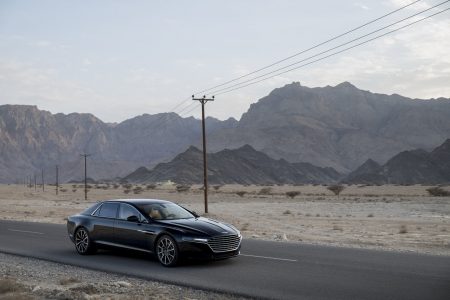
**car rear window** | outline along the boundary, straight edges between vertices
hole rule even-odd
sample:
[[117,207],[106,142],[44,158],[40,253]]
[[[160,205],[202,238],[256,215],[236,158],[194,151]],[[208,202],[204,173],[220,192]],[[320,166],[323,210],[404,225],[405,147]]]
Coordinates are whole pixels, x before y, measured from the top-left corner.
[[98,207],[101,203],[97,203],[93,205],[88,208],[81,213],[83,215],[91,215]]
[[118,206],[118,203],[103,203],[99,209],[97,211],[95,215],[99,217],[112,218],[116,218]]

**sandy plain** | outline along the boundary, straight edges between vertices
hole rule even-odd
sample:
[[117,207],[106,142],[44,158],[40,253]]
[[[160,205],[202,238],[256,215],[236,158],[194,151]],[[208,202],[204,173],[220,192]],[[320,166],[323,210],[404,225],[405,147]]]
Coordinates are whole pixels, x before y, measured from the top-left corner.
[[[150,198],[171,200],[203,215],[233,224],[240,230],[245,238],[275,240],[282,242],[294,242],[424,253],[439,255],[450,255],[450,197],[431,197],[426,190],[429,186],[397,186],[393,185],[375,186],[356,185],[346,186],[338,198],[323,185],[285,186],[247,186],[235,185],[211,186],[209,194],[209,214],[203,214],[203,191],[199,185],[193,185],[186,191],[178,192],[174,184],[163,184],[155,186],[139,185],[127,186],[115,184],[105,184],[91,185],[88,194],[88,201],[84,200],[84,189],[82,185],[64,184],[56,195],[54,186],[47,185],[43,192],[41,186],[26,187],[22,185],[0,185],[0,219],[55,223],[65,224],[67,216],[77,213],[99,200],[124,198]],[[294,191],[300,193],[292,199],[285,193]]]

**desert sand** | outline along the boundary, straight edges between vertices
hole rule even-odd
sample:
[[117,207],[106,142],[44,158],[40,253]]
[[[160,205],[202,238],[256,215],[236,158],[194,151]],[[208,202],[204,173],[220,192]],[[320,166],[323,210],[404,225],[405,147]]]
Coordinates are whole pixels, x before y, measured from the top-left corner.
[[[345,186],[345,190],[338,197],[328,190],[326,186],[317,185],[293,186],[254,186],[226,185],[210,187],[209,202],[209,213],[205,216],[221,220],[235,225],[242,233],[245,238],[261,239],[340,246],[416,252],[440,255],[450,255],[450,197],[431,197],[425,190],[429,187],[420,185],[408,186],[369,186],[359,185]],[[200,185],[191,186],[188,191],[178,192],[174,184],[163,184],[155,186],[139,185],[127,186],[108,184],[92,185],[88,193],[88,201],[84,200],[84,190],[82,185],[65,184],[60,189],[59,195],[56,195],[54,186],[45,186],[45,192],[39,185],[36,189],[18,185],[0,185],[0,219],[55,223],[65,223],[67,216],[77,213],[99,200],[124,198],[150,198],[171,200],[203,215],[203,192]],[[295,191],[301,193],[292,199],[286,196],[286,192]]]

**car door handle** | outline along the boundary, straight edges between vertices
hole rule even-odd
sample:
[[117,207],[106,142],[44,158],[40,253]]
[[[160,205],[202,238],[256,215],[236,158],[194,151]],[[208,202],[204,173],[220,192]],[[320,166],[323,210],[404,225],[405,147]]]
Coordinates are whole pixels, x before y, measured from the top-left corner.
[[154,231],[144,230],[136,230],[139,232],[143,232],[141,233],[153,235],[155,232]]

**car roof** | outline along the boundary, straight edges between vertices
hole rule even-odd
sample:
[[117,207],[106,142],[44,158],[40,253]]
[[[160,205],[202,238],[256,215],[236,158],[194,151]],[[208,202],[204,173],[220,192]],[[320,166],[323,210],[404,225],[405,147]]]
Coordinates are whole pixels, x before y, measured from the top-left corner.
[[136,205],[148,204],[163,203],[172,203],[172,202],[164,200],[156,199],[113,199],[109,200],[106,200],[101,202],[117,202],[128,203]]

